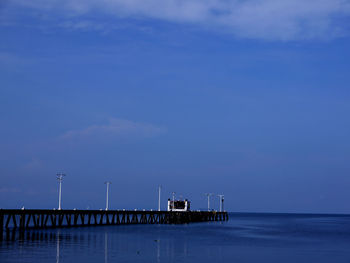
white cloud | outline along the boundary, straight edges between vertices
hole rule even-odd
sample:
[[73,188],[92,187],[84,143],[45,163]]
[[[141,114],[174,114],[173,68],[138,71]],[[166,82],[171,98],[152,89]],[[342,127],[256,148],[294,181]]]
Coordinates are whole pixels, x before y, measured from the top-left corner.
[[48,10],[61,9],[77,15],[97,10],[114,15],[128,17],[144,17],[182,23],[187,23],[220,29],[228,30],[239,37],[278,40],[289,40],[311,38],[325,38],[336,37],[344,33],[347,29],[345,23],[337,23],[340,19],[349,17],[350,11],[350,0],[30,0],[13,0],[18,4]]
[[110,119],[109,123],[104,125],[93,125],[83,129],[77,130],[72,130],[67,132],[60,137],[63,139],[80,139],[98,138],[117,138],[140,137],[151,137],[159,135],[167,131],[164,127],[155,126],[151,124],[135,122],[127,120],[119,119]]

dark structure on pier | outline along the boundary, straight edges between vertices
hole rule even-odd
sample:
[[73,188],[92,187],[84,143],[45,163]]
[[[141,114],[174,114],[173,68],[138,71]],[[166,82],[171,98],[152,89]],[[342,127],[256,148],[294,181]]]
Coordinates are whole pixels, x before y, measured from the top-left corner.
[[0,209],[0,239],[2,239],[4,230],[15,229],[21,230],[30,229],[35,229],[71,227],[93,226],[104,225],[139,224],[180,224],[196,222],[215,221],[224,221],[228,220],[228,212],[204,211],[172,212],[173,211],[150,211],[102,210],[34,210]]

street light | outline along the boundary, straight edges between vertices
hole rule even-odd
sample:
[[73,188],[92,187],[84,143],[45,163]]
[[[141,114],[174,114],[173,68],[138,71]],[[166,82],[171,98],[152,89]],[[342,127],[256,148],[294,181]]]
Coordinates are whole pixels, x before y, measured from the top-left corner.
[[217,195],[219,198],[219,204],[220,210],[218,211],[222,212],[222,210],[223,206],[222,208],[224,197],[223,199],[224,195],[222,194]]
[[56,175],[57,177],[58,182],[59,180],[59,205],[58,210],[61,210],[61,201],[62,185],[63,177],[67,175],[64,175],[66,174],[60,173]]
[[208,200],[208,211],[210,211],[210,196],[214,195],[211,193],[206,193],[205,195],[207,196]]
[[172,192],[172,197],[173,201],[172,206],[172,211],[175,207],[175,196],[176,192]]
[[109,185],[112,183],[108,181],[105,182],[105,183],[107,187],[106,192],[106,209],[105,209],[107,212],[109,205]]
[[159,185],[158,190],[158,211],[162,210],[161,209],[160,207],[161,207],[160,201],[161,203],[160,199],[161,201],[161,185]]

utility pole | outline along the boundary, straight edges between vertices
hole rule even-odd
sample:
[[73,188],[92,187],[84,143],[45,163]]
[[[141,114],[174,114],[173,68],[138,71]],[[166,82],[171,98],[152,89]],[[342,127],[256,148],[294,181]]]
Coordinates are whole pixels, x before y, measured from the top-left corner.
[[220,210],[218,211],[222,212],[223,210],[222,211],[223,207],[222,204],[223,206],[224,195],[222,194],[220,194],[218,195],[219,199],[219,204]]
[[158,190],[158,211],[161,211],[161,185],[159,185]]
[[67,175],[64,175],[66,174],[60,173],[56,175],[57,177],[58,182],[59,180],[59,205],[58,210],[61,210],[61,201],[62,189],[62,185],[63,177]]
[[107,212],[109,205],[109,185],[112,183],[108,181],[105,182],[105,183],[107,187],[106,192],[106,209],[105,209]]
[[205,195],[207,196],[208,200],[208,211],[210,211],[210,196],[214,195],[211,193],[206,193]]

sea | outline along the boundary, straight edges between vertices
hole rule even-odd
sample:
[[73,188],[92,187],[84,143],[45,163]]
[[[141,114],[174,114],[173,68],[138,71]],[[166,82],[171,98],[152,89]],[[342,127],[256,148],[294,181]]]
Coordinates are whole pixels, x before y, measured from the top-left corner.
[[21,236],[16,236],[11,240],[0,240],[0,263],[17,262],[39,263],[44,262],[71,262],[75,263],[106,262],[193,262],[210,263],[217,262],[248,263],[252,262],[281,263],[350,263],[350,215],[279,214],[241,213],[230,213],[228,222],[215,222],[195,223],[180,225],[125,225],[86,227],[28,231]]

